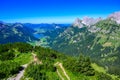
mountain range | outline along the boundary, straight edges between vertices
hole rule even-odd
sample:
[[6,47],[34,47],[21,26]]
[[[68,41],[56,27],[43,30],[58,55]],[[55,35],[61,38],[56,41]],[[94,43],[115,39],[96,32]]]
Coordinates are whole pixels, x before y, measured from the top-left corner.
[[120,18],[120,12],[115,12],[107,17],[106,19],[98,18],[97,19],[91,18],[86,17],[81,20],[77,18],[73,24],[61,33],[53,40],[51,39],[52,40],[50,44],[49,44],[52,48],[53,49],[73,56],[79,56],[77,55],[82,54],[86,56],[90,56],[92,60],[100,65],[105,67],[108,72],[113,73],[119,75],[120,73],[119,74],[120,68],[119,70],[120,64],[120,22],[119,24]]
[[23,24],[19,23],[15,23],[13,24],[1,22],[0,25],[0,43],[3,43],[1,44],[6,43],[21,42],[28,42],[38,40],[38,39],[33,36],[34,30],[33,30],[29,28],[24,26]]
[[100,66],[104,67],[104,68],[108,73],[120,76],[120,33],[120,12],[117,12],[110,14],[108,17],[104,19],[100,17],[99,18],[95,18],[85,17],[82,19],[77,18],[73,23],[74,24],[34,24],[28,23],[24,24],[20,23],[8,23],[0,22],[0,44],[10,43],[19,42],[35,42],[33,41],[40,43],[41,47],[44,44],[48,46],[48,47],[52,49],[68,55],[77,57],[78,56],[81,54],[85,56],[89,56],[91,59],[92,63],[96,63]]
[[45,33],[46,34],[51,31],[56,30],[56,31],[64,28],[67,28],[69,24],[39,24],[23,23],[6,23],[1,21],[0,24],[0,43],[3,44],[7,43],[20,42],[29,42],[40,41],[38,40],[42,37],[45,37]]

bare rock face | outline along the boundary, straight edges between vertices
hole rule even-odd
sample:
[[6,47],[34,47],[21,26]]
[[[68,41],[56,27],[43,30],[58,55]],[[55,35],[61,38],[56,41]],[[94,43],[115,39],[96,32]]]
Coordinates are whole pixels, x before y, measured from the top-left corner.
[[82,28],[84,26],[81,22],[83,21],[78,18],[74,21],[73,26],[75,27]]
[[119,12],[115,12],[112,14],[108,16],[108,18],[115,21],[119,24],[120,24],[120,10]]
[[84,17],[82,21],[82,23],[89,27],[90,26],[95,24],[101,20],[103,19],[101,18],[100,17],[96,19],[87,17]]
[[96,19],[87,17],[84,17],[83,20],[81,20],[78,18],[74,21],[73,26],[76,27],[81,28],[85,26],[90,27],[90,26],[95,24],[101,20],[103,19],[101,18],[100,17]]

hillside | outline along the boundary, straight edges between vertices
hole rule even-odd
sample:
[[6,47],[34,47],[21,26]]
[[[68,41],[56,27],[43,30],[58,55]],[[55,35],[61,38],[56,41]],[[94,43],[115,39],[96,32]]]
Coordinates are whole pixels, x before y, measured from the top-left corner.
[[[53,50],[46,48],[38,47],[34,47],[28,44],[24,43],[16,43],[12,44],[8,44],[0,45],[0,78],[1,80],[5,79],[9,79],[8,78],[12,80],[16,79],[27,80],[25,79],[40,80],[60,80],[64,79],[65,80],[85,80],[83,79],[92,80],[102,80],[100,79],[109,80],[118,80],[120,79],[116,77],[114,78],[109,74],[98,71],[97,71],[95,67],[91,66],[92,64],[89,57],[85,57],[81,55],[77,58],[66,55],[63,54]],[[16,46],[17,44],[17,48]]]
[[[35,80],[41,79],[50,80],[54,78],[56,79],[54,80],[62,80],[60,79],[69,80],[77,80],[81,79],[94,80],[99,80],[103,79],[108,80],[119,80],[120,74],[120,52],[120,29],[119,18],[115,15],[119,16],[120,12],[115,12],[109,16],[105,19],[99,18],[95,18],[97,19],[86,17],[81,20],[78,17],[75,21],[71,26],[65,26],[65,24],[57,24],[38,24],[40,25],[31,24],[11,23],[13,24],[8,23],[0,22],[0,64],[1,68],[0,75],[0,79],[8,79],[6,78],[15,79],[19,79],[17,78],[24,80],[28,78]],[[52,50],[47,48],[43,48],[38,45],[51,48],[55,50]],[[13,43],[15,42],[28,42],[26,43]],[[43,35],[43,38],[38,36]],[[32,28],[30,28],[34,26],[36,27]],[[50,25],[51,27],[47,29]],[[9,44],[4,44],[6,43],[11,43]],[[10,69],[7,67],[9,65]],[[33,46],[31,45],[30,44],[33,44]],[[48,26],[45,28],[46,27],[43,26]],[[56,50],[58,51],[53,51]]]
[[13,23],[15,24],[10,23],[12,24],[8,23],[0,22],[0,44],[2,44],[14,42],[30,42],[38,40],[38,39],[33,36],[34,30],[31,29],[27,27],[20,23]]
[[105,67],[108,72],[112,74],[119,75],[120,75],[119,70],[120,72],[119,66],[120,68],[120,40],[120,28],[119,19],[114,15],[116,15],[120,14],[119,12],[115,12],[117,13],[110,14],[112,15],[106,19],[97,18],[99,19],[87,18],[82,20],[78,19],[76,19],[72,26],[68,28],[62,33],[56,37],[53,41],[51,41],[50,45],[52,49],[65,53],[70,55],[77,56],[81,53],[86,56],[90,56],[91,57],[93,62],[95,62],[100,65]]
[[46,47],[49,41],[51,41],[51,38],[50,37],[54,38],[53,39],[62,32],[68,27],[69,27],[70,24],[46,24],[48,23],[44,24],[43,23],[39,24],[25,23],[6,23],[1,21],[0,24],[0,44],[19,42],[25,42],[29,43],[34,44],[37,42],[38,43],[42,46]]

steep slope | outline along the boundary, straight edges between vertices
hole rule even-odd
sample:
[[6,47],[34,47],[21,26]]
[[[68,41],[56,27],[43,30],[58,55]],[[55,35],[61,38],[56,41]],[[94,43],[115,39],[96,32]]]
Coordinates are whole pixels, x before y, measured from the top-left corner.
[[27,27],[26,27],[19,23],[12,24],[4,23],[1,22],[0,25],[0,43],[4,43],[15,42],[28,42],[36,40],[39,40],[33,36],[33,32],[35,32],[33,30]]
[[[85,20],[81,20],[83,21],[77,19],[72,26],[67,29],[57,37],[54,39],[50,45],[52,48],[61,52],[72,55],[77,56],[81,53],[86,56],[90,56],[92,59],[92,60],[96,62],[100,65],[105,66],[108,71],[109,72],[115,74],[120,75],[119,70],[120,72],[119,66],[120,68],[120,24],[118,24],[118,17],[116,22],[116,16],[113,21],[113,17],[116,15],[116,14],[111,15],[113,16],[112,18],[110,17],[104,20],[99,19],[95,19],[99,21],[92,22],[95,20],[88,21],[91,23],[86,24],[82,22]],[[77,24],[75,24],[76,22],[77,20]],[[118,13],[117,14],[118,16]]]
[[102,73],[94,69],[91,65],[92,64],[90,59],[89,57],[85,57],[81,55],[78,58],[66,55],[53,50],[48,48],[43,48],[39,46],[36,46],[34,47],[29,44],[25,43],[12,43],[10,44],[4,44],[0,45],[0,80],[7,80],[8,78],[11,80],[16,79],[27,80],[25,79],[36,80],[42,79],[47,80],[60,80],[64,78],[64,80],[101,80],[119,80],[119,78],[115,77],[117,78],[112,79],[111,75],[109,75],[106,73]]

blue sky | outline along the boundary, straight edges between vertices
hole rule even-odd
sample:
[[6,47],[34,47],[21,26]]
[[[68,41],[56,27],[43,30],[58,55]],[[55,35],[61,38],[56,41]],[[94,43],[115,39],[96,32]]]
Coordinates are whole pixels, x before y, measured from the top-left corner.
[[117,11],[120,11],[120,1],[118,0],[0,0],[0,19],[1,21],[10,22],[20,22],[27,23],[25,22],[36,23],[71,23],[73,22],[75,18],[80,17],[78,18],[83,18],[84,16],[97,17],[104,17],[104,18],[110,14]]

